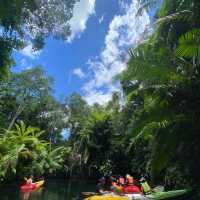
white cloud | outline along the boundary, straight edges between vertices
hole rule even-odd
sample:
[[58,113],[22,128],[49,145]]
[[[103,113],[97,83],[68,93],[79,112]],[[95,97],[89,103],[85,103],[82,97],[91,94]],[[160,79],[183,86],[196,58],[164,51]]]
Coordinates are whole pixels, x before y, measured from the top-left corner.
[[37,51],[33,49],[33,45],[31,44],[32,43],[28,44],[25,48],[20,51],[20,53],[27,57],[31,58],[32,59],[38,58],[41,53],[41,50]]
[[81,68],[76,68],[73,70],[73,74],[79,77],[80,78],[84,78],[85,76],[85,75]]
[[22,58],[19,63],[19,69],[22,70],[27,70],[33,68],[32,64],[29,62],[28,62],[26,58]]
[[88,91],[87,95],[84,98],[87,102],[89,105],[93,105],[95,103],[99,103],[100,105],[104,105],[109,101],[112,99],[112,93],[120,90],[116,88],[109,88],[111,89],[105,92],[98,90],[93,89],[93,90]]
[[97,0],[80,0],[80,1],[76,3],[74,7],[73,16],[69,23],[70,23],[71,31],[72,32],[70,38],[69,36],[68,42],[72,42],[76,37],[80,37],[81,33],[86,29],[86,25],[88,20],[91,15],[95,14],[95,1]]
[[103,105],[111,99],[112,97],[110,93],[104,93],[100,91],[92,90],[94,91],[92,91],[88,93],[87,92],[87,96],[85,96],[85,99],[89,105],[92,105],[97,102],[101,105]]
[[144,39],[144,34],[150,22],[149,16],[145,10],[141,15],[136,17],[137,12],[140,6],[138,0],[132,0],[130,4],[128,5],[123,4],[124,14],[120,15],[116,15],[110,23],[108,32],[105,38],[105,45],[98,59],[90,60],[87,63],[93,75],[90,81],[83,85],[84,97],[90,105],[95,102],[102,104],[102,102],[105,103],[110,100],[114,91],[119,91],[119,86],[116,86],[116,83],[113,82],[113,78],[124,70],[126,69],[126,64],[128,60],[128,49],[133,46],[136,45]]
[[20,61],[20,67],[24,68],[27,67],[28,64],[26,59],[24,58],[23,57]]
[[99,19],[98,21],[100,25],[104,20],[104,15],[102,15]]

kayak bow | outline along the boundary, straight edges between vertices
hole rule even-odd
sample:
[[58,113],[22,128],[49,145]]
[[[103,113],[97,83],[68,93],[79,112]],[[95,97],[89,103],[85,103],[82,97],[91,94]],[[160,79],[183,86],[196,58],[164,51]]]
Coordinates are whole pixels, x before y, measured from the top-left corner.
[[175,197],[181,196],[187,193],[188,192],[190,191],[186,189],[182,189],[184,190],[177,190],[162,192],[157,192],[147,195],[145,195],[148,199],[159,200],[167,199]]

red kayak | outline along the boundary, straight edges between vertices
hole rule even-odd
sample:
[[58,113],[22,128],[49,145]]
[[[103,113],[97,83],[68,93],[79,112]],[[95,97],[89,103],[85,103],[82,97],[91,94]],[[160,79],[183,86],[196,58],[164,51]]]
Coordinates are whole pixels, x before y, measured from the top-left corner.
[[41,181],[40,181],[30,184],[26,184],[21,186],[20,189],[22,192],[27,192],[35,190],[42,186],[44,184],[44,180]]
[[32,183],[33,184],[26,184],[21,186],[20,189],[23,190],[32,190],[36,189],[36,184]]
[[130,186],[124,186],[123,191],[125,193],[131,193],[140,194],[141,192],[140,188],[138,186],[132,185]]

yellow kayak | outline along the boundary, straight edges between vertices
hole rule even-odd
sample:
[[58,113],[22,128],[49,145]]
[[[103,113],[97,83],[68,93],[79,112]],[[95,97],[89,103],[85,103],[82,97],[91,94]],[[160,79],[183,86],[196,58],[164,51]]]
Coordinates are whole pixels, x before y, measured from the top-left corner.
[[110,195],[94,195],[90,197],[83,199],[86,200],[129,200],[129,197],[125,196],[113,195],[108,194]]
[[44,182],[46,181],[42,180],[41,181],[35,182],[36,186],[36,188],[38,188],[42,186],[43,186]]

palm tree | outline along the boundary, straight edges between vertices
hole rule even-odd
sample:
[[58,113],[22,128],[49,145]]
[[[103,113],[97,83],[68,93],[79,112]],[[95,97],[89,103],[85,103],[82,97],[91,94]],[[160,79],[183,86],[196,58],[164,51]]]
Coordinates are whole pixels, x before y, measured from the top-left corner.
[[24,148],[24,145],[19,145],[12,143],[2,142],[0,139],[0,149],[4,148],[4,151],[6,148],[6,151],[2,152],[0,152],[1,156],[0,157],[0,178],[4,178],[3,179],[7,176],[9,176],[9,174],[7,173],[16,174],[16,167],[18,162],[19,154]]
[[192,59],[194,67],[198,65],[200,65],[200,29],[193,29],[182,35],[179,39],[179,45],[177,49],[176,50],[176,56],[181,57],[188,59]]
[[5,177],[7,173],[17,174],[16,173],[16,169],[26,167],[25,161],[31,162],[46,154],[45,152],[46,152],[47,143],[39,139],[39,137],[44,133],[37,128],[28,126],[27,126],[22,122],[19,123],[21,124],[15,124],[15,129],[13,130],[5,130],[5,134],[0,138],[0,152],[1,156],[0,163],[1,172],[1,176]]
[[52,173],[52,172],[62,168],[62,165],[64,161],[64,153],[65,153],[67,149],[61,146],[62,147],[58,147],[52,150],[49,150],[47,153],[47,154],[45,158],[45,162],[44,169],[48,172]]

